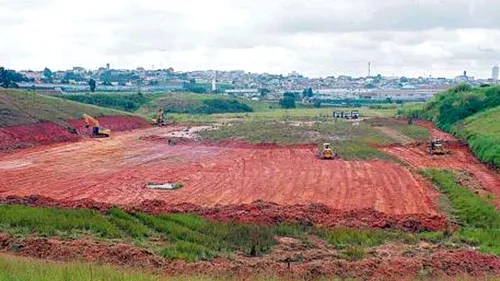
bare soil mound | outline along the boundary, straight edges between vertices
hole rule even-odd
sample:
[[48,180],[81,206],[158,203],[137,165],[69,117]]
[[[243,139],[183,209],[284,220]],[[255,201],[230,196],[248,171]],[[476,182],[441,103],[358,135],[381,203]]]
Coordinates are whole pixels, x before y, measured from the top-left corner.
[[[81,140],[83,135],[91,135],[91,129],[84,128],[84,121],[79,119],[57,123],[48,121],[25,125],[21,125],[5,127],[0,127],[0,152],[5,152],[42,145],[46,145],[64,142],[68,142]],[[146,120],[142,118],[133,116],[107,116],[98,118],[102,126],[116,132],[142,128],[149,126]]]

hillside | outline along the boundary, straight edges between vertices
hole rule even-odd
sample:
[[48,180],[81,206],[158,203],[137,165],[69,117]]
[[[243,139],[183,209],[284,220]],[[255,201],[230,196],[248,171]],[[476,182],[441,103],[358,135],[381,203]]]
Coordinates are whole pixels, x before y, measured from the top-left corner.
[[48,144],[52,143],[79,140],[81,136],[90,133],[83,129],[83,121],[79,119],[84,112],[98,118],[102,127],[117,131],[128,130],[149,125],[146,120],[135,116],[131,116],[129,113],[66,100],[54,97],[44,96],[29,92],[0,89],[0,151],[8,151],[26,147],[31,147],[40,144]]
[[22,125],[45,121],[59,121],[79,118],[84,112],[93,116],[116,115],[126,115],[127,113],[120,111],[94,106],[66,100],[54,97],[39,95],[34,93],[14,90],[10,90],[0,89],[0,127]]
[[456,125],[452,128],[452,132],[459,137],[465,140],[469,143],[471,149],[482,161],[500,168],[500,106],[494,108],[474,115],[464,120],[463,122]]
[[447,90],[437,95],[430,101],[422,105],[412,105],[406,106],[397,113],[403,116],[423,119],[431,121],[442,129],[453,134],[462,139],[466,140],[469,144],[473,153],[482,161],[500,168],[500,127],[498,124],[500,120],[500,87],[496,86],[492,87],[483,87],[471,88],[467,85],[463,84]]

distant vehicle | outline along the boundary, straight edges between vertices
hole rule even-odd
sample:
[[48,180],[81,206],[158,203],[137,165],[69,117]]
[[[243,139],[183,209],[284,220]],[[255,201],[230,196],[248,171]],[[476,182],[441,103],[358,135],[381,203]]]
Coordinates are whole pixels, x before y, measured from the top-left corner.
[[322,148],[318,154],[318,157],[321,159],[325,160],[330,159],[330,160],[335,158],[337,155],[332,149],[330,143],[324,143]]
[[428,151],[430,155],[442,155],[447,154],[449,153],[445,146],[445,141],[438,139],[434,139],[436,140],[431,140],[428,144]]
[[351,119],[359,119],[359,112],[358,110],[355,110],[351,111]]

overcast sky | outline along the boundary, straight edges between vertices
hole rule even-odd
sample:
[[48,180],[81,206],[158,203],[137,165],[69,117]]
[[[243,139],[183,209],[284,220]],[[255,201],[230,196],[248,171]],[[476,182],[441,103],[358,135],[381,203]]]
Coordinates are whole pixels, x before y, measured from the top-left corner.
[[367,62],[372,61],[372,73],[390,76],[442,76],[453,77],[465,70],[478,77],[490,77],[492,65],[500,63],[500,4],[495,0],[231,0],[0,0],[0,65],[16,69],[66,69],[77,66],[94,69],[109,63],[114,68],[135,68],[139,66],[150,68],[171,67],[180,71],[213,69],[276,73],[286,74],[294,70],[312,77],[345,74],[357,76],[367,76]]

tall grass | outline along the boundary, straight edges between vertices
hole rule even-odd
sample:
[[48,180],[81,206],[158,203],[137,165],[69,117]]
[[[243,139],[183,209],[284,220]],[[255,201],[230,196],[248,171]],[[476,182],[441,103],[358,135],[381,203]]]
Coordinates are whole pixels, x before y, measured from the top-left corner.
[[63,232],[70,233],[74,231],[89,231],[94,233],[103,237],[112,238],[121,237],[121,232],[117,227],[96,211],[84,209],[65,210],[49,208],[36,208],[21,206],[0,205],[0,225],[5,229],[16,231],[33,232],[41,235],[48,236],[53,235],[59,232]]
[[141,223],[134,217],[124,212],[118,208],[114,208],[108,211],[108,218],[111,223],[115,225],[127,234],[133,238],[143,238],[148,237],[151,233],[149,229]]
[[[121,270],[107,266],[99,266],[83,263],[61,263],[45,262],[37,260],[27,259],[0,255],[0,281],[102,281],[155,281],[166,280],[156,276],[135,272]],[[194,278],[192,280],[203,280]]]
[[397,240],[409,243],[413,243],[416,241],[414,236],[400,232],[389,231],[369,229],[361,229],[347,228],[339,227],[341,228],[327,229],[322,229],[321,235],[325,237],[328,243],[329,243],[337,248],[342,248],[359,246],[364,247],[370,247],[382,245],[389,241],[395,241]]
[[240,251],[253,256],[262,254],[266,252],[277,243],[273,237],[277,231],[274,227],[250,224],[239,224],[233,223],[211,222],[196,216],[188,214],[179,214],[152,216],[145,214],[139,213],[136,215],[139,220],[156,231],[164,235],[173,244],[161,253],[166,257],[183,259],[191,261],[209,259],[219,254],[236,251]]
[[442,192],[449,197],[458,220],[463,226],[458,232],[456,238],[463,242],[479,247],[479,251],[500,255],[500,212],[492,205],[488,199],[479,196],[473,193],[458,183],[456,177],[452,172],[444,170],[431,170],[422,171],[424,175],[433,181],[440,190]]

